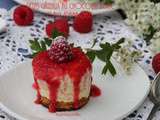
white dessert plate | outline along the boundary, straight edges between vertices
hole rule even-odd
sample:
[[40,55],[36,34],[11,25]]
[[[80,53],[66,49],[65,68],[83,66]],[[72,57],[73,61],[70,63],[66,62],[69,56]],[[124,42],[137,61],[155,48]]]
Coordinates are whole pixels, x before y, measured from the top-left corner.
[[95,98],[91,98],[88,104],[79,110],[75,111],[65,112],[49,113],[48,110],[40,105],[36,105],[34,102],[36,95],[35,90],[33,90],[32,85],[33,81],[31,61],[18,65],[17,67],[7,72],[0,77],[0,103],[1,101],[0,107],[5,111],[16,118],[23,120],[98,120],[99,118],[102,120],[117,120],[121,119],[125,117],[135,110],[140,105],[141,105],[144,100],[149,92],[150,86],[150,82],[147,76],[143,70],[136,64],[134,66],[131,75],[126,75],[120,65],[116,62],[113,62],[117,70],[118,74],[113,78],[109,73],[105,76],[101,75],[101,71],[103,64],[100,60],[96,60],[93,65],[94,70],[93,73],[93,78],[94,82],[101,90],[103,94],[99,97]]
[[6,20],[5,20],[0,17],[0,33],[6,31],[6,27],[7,25]]
[[[99,2],[96,3],[84,2],[81,1],[89,1],[87,0],[79,0],[80,1],[82,2],[77,2],[78,0],[14,0],[16,2],[20,4],[26,5],[37,11],[48,14],[53,15],[70,16],[74,16],[81,12],[82,11],[87,10],[91,12],[93,13],[91,14],[97,15],[95,14],[100,14],[105,12],[112,11],[116,8],[112,6],[114,5],[108,4],[103,4]],[[63,2],[66,1],[68,2]]]

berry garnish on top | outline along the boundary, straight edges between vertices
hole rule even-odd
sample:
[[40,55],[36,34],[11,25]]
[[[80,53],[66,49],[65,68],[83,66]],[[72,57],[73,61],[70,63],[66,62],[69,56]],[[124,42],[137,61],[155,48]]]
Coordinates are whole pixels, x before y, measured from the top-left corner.
[[160,71],[160,53],[158,53],[158,54],[154,56],[152,63],[153,68],[155,72],[155,73],[159,73]]
[[34,14],[31,8],[28,7],[24,5],[22,5],[18,7],[14,10],[13,17],[14,20],[17,25],[24,26],[29,25],[33,22]]
[[59,63],[65,63],[69,61],[73,58],[73,56],[72,52],[71,47],[68,43],[64,37],[60,36],[56,38],[55,39],[53,43],[52,43],[51,47],[48,51],[48,54],[50,58],[51,59],[56,62]]
[[30,45],[30,49],[31,47],[33,54],[32,52],[31,57],[34,57],[39,53],[43,51],[49,50],[47,49],[50,48],[52,43],[52,40],[53,42],[55,38],[59,36],[62,36],[62,32],[61,34],[58,30],[54,29],[56,30],[53,30],[51,37],[49,38],[46,37],[42,39],[43,38],[39,39],[35,38],[33,40],[29,40]]
[[58,19],[56,20],[52,23],[47,24],[46,28],[46,32],[49,37],[51,37],[53,31],[56,30],[57,30],[63,34],[63,36],[67,38],[69,34],[69,25],[67,19],[61,18],[62,19]]
[[92,13],[88,12],[89,11],[84,11],[82,12],[75,17],[74,21],[73,26],[75,30],[76,31],[80,33],[87,33],[91,31],[92,30],[93,22],[93,18]]

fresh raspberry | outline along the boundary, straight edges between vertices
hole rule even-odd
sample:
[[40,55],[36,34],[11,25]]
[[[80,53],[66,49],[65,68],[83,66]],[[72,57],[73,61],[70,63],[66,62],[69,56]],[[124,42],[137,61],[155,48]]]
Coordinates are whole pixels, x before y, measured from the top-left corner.
[[67,38],[69,34],[69,25],[67,20],[65,19],[58,19],[56,20],[52,23],[47,24],[46,28],[46,32],[49,37],[51,37],[52,33],[54,30],[57,30],[65,35],[63,36]]
[[152,66],[155,72],[158,73],[160,72],[160,53],[158,53],[158,54],[154,56],[152,63]]
[[34,14],[31,8],[28,7],[24,5],[22,5],[18,7],[14,10],[13,18],[16,24],[22,26],[29,25],[33,22]]
[[73,26],[76,31],[80,33],[87,33],[91,31],[92,30],[93,22],[93,17],[91,13],[86,11],[84,11],[82,12],[75,17],[74,21]]
[[68,43],[64,37],[60,36],[56,38],[55,38],[54,42],[53,42],[49,51],[48,50],[48,54],[50,58],[51,59],[56,62],[58,63],[62,63],[67,62],[71,60],[73,56],[72,52],[71,47]]

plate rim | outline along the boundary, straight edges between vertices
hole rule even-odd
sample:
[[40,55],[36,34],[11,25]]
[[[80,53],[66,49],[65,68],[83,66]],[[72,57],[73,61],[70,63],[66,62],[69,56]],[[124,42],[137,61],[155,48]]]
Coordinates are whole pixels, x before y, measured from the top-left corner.
[[[113,4],[111,9],[104,9],[106,8],[102,9],[99,9],[91,11],[93,15],[104,14],[102,13],[109,12],[113,11],[119,8],[114,5]],[[38,12],[50,15],[55,15],[55,14],[48,13],[48,12],[42,9],[38,9],[32,8],[33,10]],[[25,0],[12,0],[19,4],[24,5],[25,5],[23,1]],[[74,15],[68,15],[70,14],[65,15],[61,14],[60,16],[64,16],[68,17],[66,16],[70,17],[74,17]],[[59,15],[57,14],[56,14],[57,17]]]
[[[149,79],[148,77],[148,80],[145,81],[148,81],[148,85],[146,93],[143,98],[144,99],[141,99],[137,105],[136,105],[129,111],[118,118],[116,118],[116,120],[120,120],[126,117],[133,112],[141,105],[142,105],[142,104],[147,97],[150,91],[151,83]],[[12,110],[10,109],[6,106],[0,101],[0,108],[3,109],[1,110],[5,112],[12,117],[22,120],[30,120],[18,114]],[[1,74],[0,73],[0,77],[7,74],[20,66],[24,64],[31,64],[32,59],[31,61],[30,59],[24,62],[20,63],[19,63],[12,68]],[[144,71],[142,68],[142,67],[139,66],[138,63],[136,63],[140,68],[141,69]]]

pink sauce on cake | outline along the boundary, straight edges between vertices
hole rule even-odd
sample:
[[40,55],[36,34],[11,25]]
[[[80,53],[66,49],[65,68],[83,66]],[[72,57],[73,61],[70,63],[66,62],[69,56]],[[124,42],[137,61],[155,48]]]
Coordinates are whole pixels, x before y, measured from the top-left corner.
[[[78,48],[74,48],[72,49],[73,55],[73,59],[70,61],[66,63],[63,63],[59,64],[50,59],[47,51],[39,53],[35,58],[34,58],[32,63],[35,82],[34,88],[37,90],[37,98],[36,103],[40,104],[40,101],[41,97],[37,81],[39,79],[44,81],[49,85],[50,97],[51,103],[49,107],[49,111],[51,112],[55,112],[56,110],[56,106],[57,92],[59,87],[61,83],[61,81],[60,79],[56,79],[60,76],[64,77],[64,75],[68,74],[73,81],[74,93],[74,108],[78,108],[79,105],[78,100],[79,102],[80,87],[81,77],[85,74],[87,70],[92,70],[92,66],[91,63],[84,53],[79,49]],[[78,72],[76,71],[77,69],[78,71]],[[77,64],[78,63],[80,64]]]

